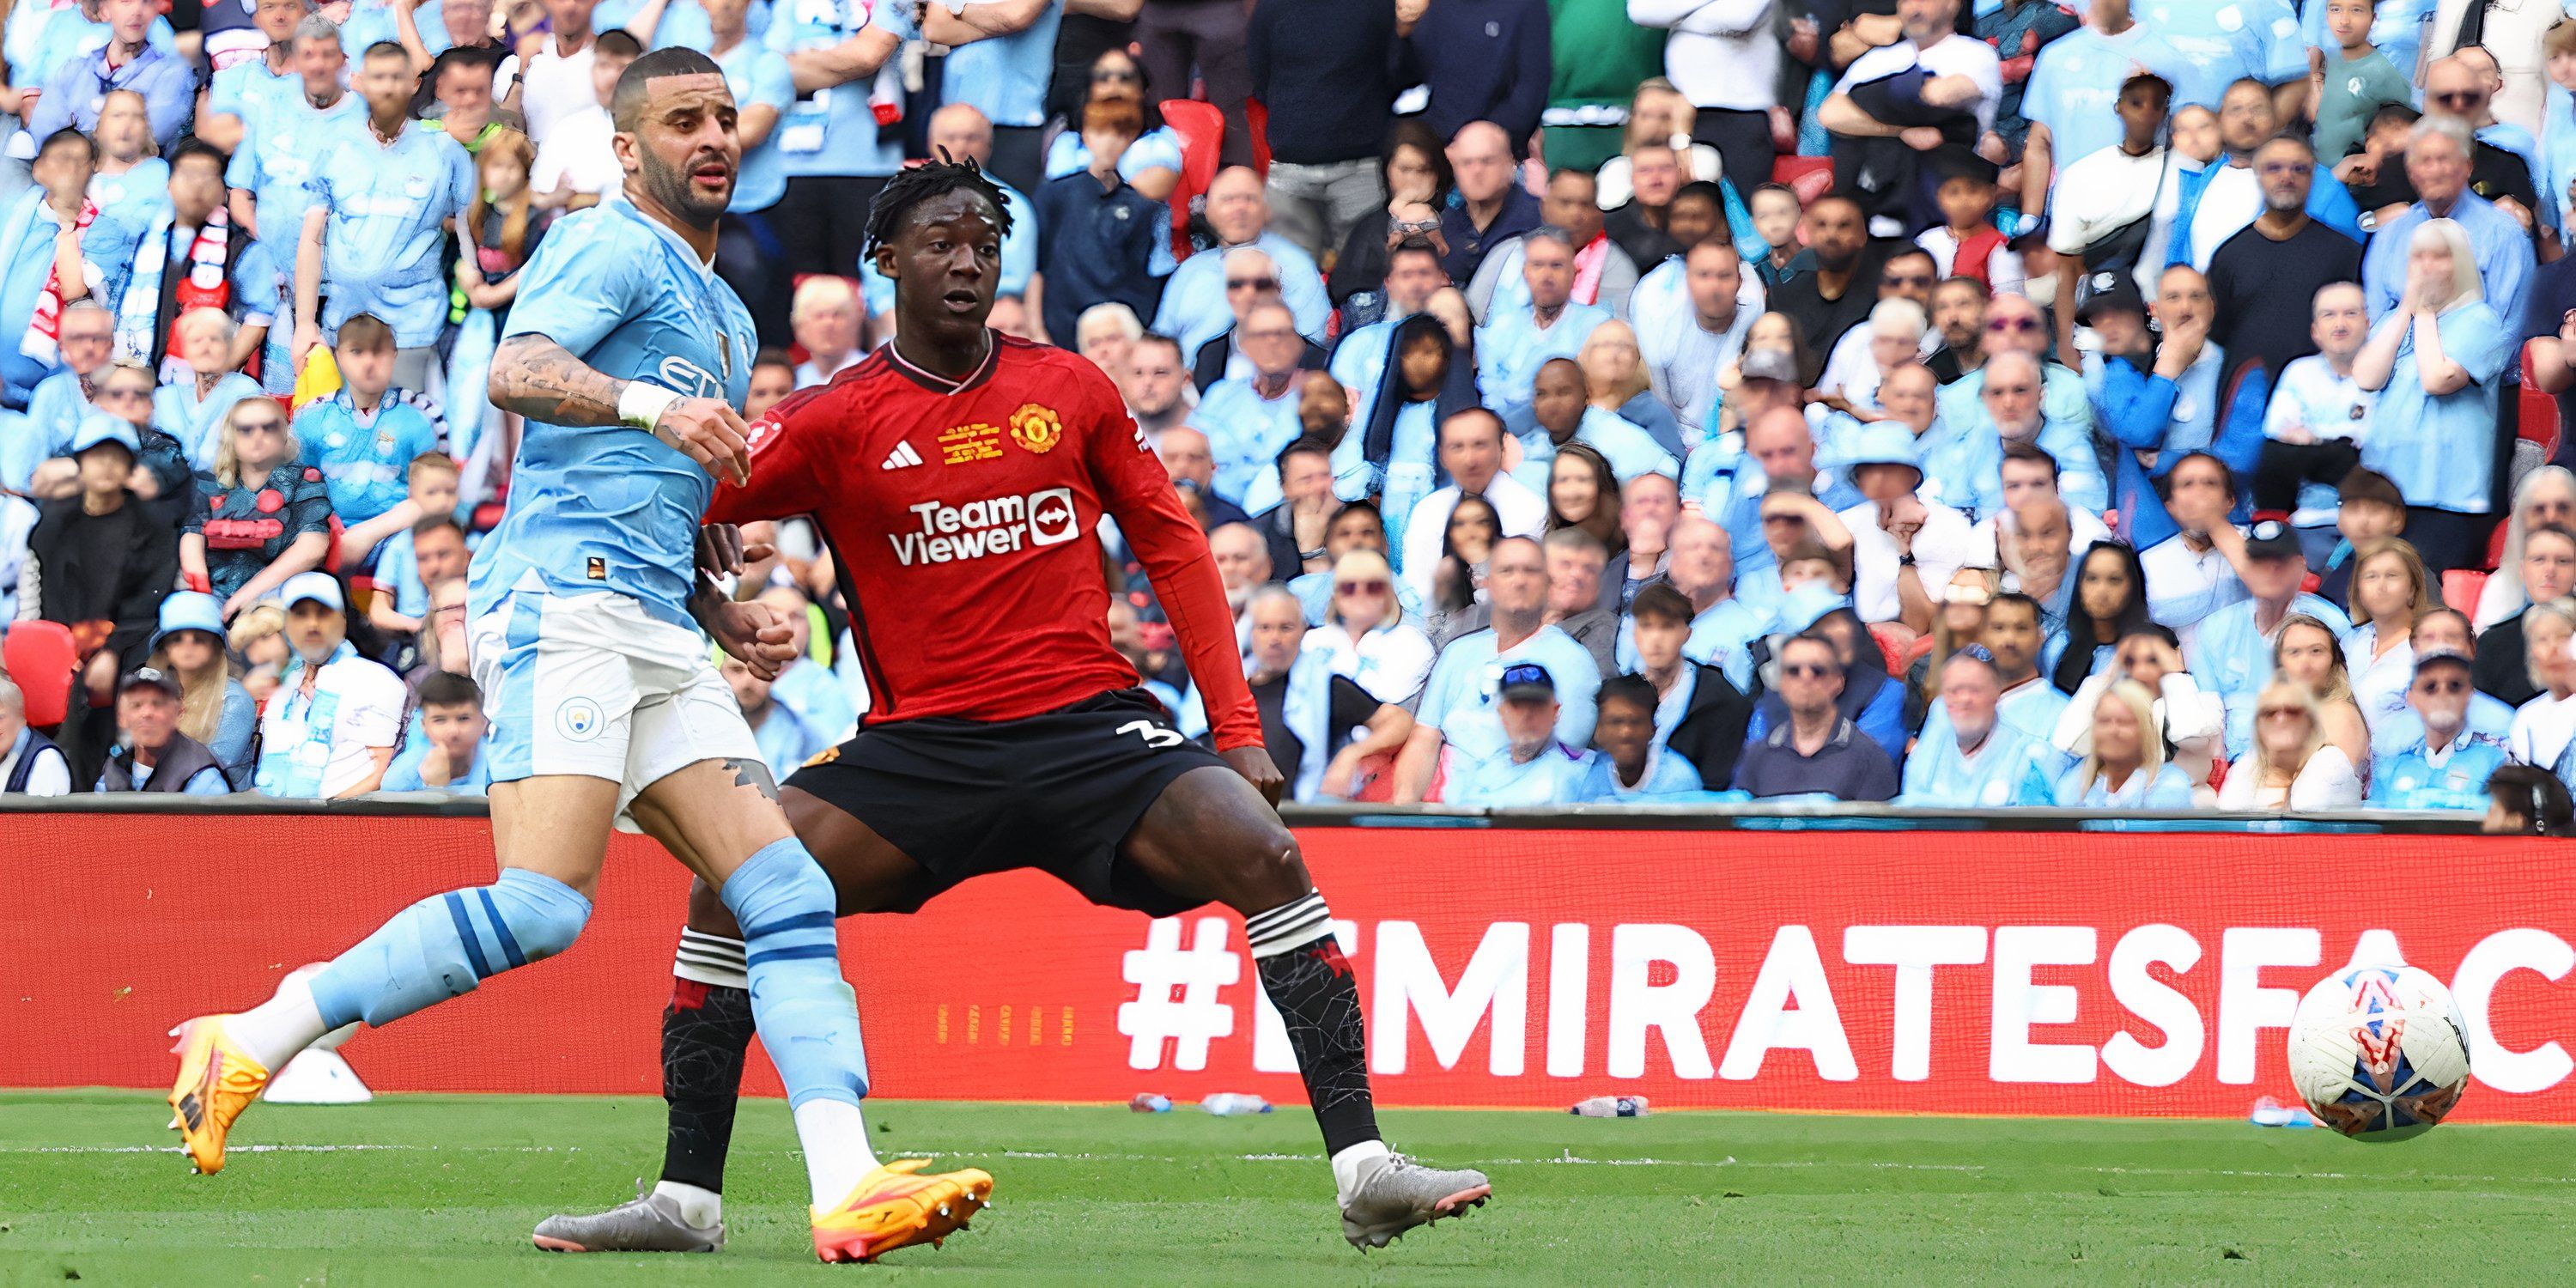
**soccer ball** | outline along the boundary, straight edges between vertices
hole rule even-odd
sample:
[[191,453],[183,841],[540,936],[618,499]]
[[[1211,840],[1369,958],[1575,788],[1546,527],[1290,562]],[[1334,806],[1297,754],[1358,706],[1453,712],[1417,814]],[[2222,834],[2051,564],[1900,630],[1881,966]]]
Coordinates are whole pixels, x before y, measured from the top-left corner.
[[2402,1141],[2429,1130],[2455,1109],[2470,1072],[2464,1018],[2449,990],[2430,973],[2404,964],[2353,967],[2318,982],[2298,1004],[2288,1033],[2288,1056],[2291,1079],[2302,1100],[2321,1122],[2354,1139],[2370,1142]]

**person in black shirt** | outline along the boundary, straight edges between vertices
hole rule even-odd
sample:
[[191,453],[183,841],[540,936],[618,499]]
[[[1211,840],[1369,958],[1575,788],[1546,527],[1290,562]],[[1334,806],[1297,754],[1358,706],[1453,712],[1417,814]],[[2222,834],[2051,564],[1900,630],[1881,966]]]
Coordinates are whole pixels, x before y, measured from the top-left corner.
[[1808,345],[1818,354],[1827,354],[1845,331],[1865,320],[1877,301],[1878,270],[1884,255],[1868,242],[1860,203],[1839,193],[1829,193],[1808,206],[1802,219],[1809,245],[1790,262],[1788,279],[1772,294],[1770,308],[1796,320]]
[[2307,139],[2285,134],[2267,141],[2254,152],[2253,164],[2265,207],[2252,224],[2222,242],[2212,257],[2207,278],[2218,325],[2213,337],[2226,356],[2222,390],[2249,361],[2260,361],[2276,382],[2289,361],[2318,352],[2309,325],[2315,292],[2329,283],[2360,281],[2362,250],[2358,243],[2309,217],[2307,210],[2317,160]]
[[1251,92],[1267,109],[1272,165],[1267,178],[1274,228],[1321,261],[1373,210],[1381,208],[1388,194],[1378,178],[1377,148],[1391,118],[1399,25],[1394,6],[1385,0],[1258,0],[1246,29]]
[[1307,626],[1301,601],[1283,585],[1272,584],[1256,592],[1249,608],[1251,633],[1249,681],[1263,727],[1265,745],[1289,787],[1289,798],[1301,803],[1350,797],[1361,762],[1397,751],[1409,735],[1415,721],[1401,708],[1380,702],[1349,677],[1334,672],[1323,654],[1302,651]]

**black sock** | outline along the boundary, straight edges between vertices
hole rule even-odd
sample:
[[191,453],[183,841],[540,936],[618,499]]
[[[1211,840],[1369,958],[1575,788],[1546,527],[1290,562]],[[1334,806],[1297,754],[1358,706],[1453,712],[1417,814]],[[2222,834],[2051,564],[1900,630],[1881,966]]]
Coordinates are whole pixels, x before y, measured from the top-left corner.
[[1330,915],[1320,894],[1311,893],[1301,900],[1247,919],[1247,935],[1263,987],[1282,1019],[1330,1155],[1379,1138],[1367,1070],[1364,1021],[1352,969],[1333,938]]
[[661,1178],[720,1193],[738,1103],[747,1049],[756,1028],[749,990],[675,978],[673,994],[663,1016],[662,1056],[668,1119],[666,1158]]

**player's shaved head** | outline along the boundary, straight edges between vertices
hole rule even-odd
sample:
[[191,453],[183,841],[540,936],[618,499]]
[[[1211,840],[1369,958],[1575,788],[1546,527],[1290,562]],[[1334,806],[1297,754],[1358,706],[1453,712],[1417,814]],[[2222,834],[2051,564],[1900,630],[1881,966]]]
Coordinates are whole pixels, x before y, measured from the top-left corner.
[[651,51],[638,58],[621,74],[612,96],[611,113],[616,131],[631,133],[640,128],[645,108],[653,93],[652,82],[660,78],[710,76],[719,87],[723,82],[722,69],[707,54],[685,47],[673,46]]

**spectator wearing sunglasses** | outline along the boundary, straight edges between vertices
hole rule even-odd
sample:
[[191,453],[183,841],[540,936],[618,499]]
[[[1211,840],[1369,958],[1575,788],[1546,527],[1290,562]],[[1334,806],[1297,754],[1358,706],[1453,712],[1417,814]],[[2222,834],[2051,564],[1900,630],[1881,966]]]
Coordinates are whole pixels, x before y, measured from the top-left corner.
[[1801,797],[1843,801],[1888,801],[1898,794],[1899,784],[1895,768],[1885,751],[1837,708],[1846,675],[1832,640],[1812,632],[1791,637],[1781,647],[1775,673],[1788,718],[1748,744],[1736,768],[1734,787],[1758,798]]
[[1437,654],[1428,636],[1417,626],[1405,620],[1389,566],[1383,556],[1368,549],[1353,549],[1338,560],[1331,571],[1333,589],[1325,621],[1304,638],[1303,648],[1325,662],[1333,673],[1349,678],[1381,702],[1410,703],[1421,690]]
[[298,461],[298,442],[287,430],[286,414],[272,399],[254,398],[235,403],[220,425],[211,467],[195,475],[195,503],[189,507],[180,541],[180,565],[189,585],[209,591],[221,604],[226,621],[297,574],[319,568],[330,549],[332,509],[322,472]]
[[[2415,657],[2442,651],[2457,652],[2472,659],[2473,668],[2478,646],[2465,613],[2442,606],[2417,617],[2408,641]],[[2420,738],[2426,732],[2411,703],[2400,710],[2384,714],[2371,729],[2373,758],[2389,757]],[[2507,739],[2515,714],[2515,707],[2473,687],[2466,715],[2468,732],[2502,743]]]
[[2369,804],[2391,808],[2422,810],[2479,810],[2487,804],[2487,782],[2510,759],[2502,743],[2471,731],[2468,719],[2473,683],[2471,657],[2451,650],[2435,650],[2415,657],[2413,682],[2406,692],[2406,704],[2421,720],[2423,733],[2399,751],[2379,757],[2373,771]]
[[2361,785],[2354,766],[2344,752],[2328,740],[2315,696],[2307,685],[2276,677],[2256,694],[2251,747],[2233,763],[2219,793],[2218,806],[2225,810],[2279,813],[2297,813],[2353,808],[2362,802]]

